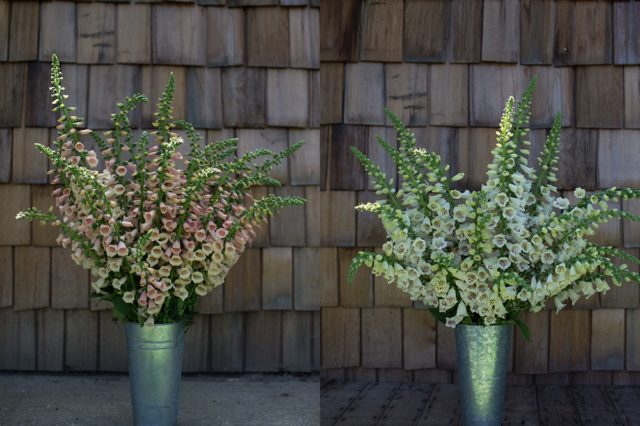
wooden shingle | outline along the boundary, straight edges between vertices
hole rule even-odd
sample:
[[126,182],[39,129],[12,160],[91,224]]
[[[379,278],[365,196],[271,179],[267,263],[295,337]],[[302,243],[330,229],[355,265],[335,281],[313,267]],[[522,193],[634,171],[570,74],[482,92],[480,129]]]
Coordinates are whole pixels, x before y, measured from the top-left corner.
[[225,289],[224,293],[225,299],[224,307],[226,312],[243,311],[252,311],[259,310],[261,301],[260,295],[261,281],[261,254],[259,249],[247,249],[238,262],[230,271],[225,281]]
[[[87,117],[88,97],[88,90],[89,66],[85,65],[69,64],[62,64],[61,70],[64,77],[65,86],[65,90],[69,97],[69,105],[75,106],[78,116]],[[41,93],[42,97],[37,100],[38,104],[42,103],[44,106],[41,108],[49,107],[51,100],[48,94]],[[31,93],[27,93],[26,102],[30,105]],[[48,82],[48,77],[45,77],[43,81]],[[34,126],[43,126],[43,124],[34,124]],[[29,113],[25,116],[28,120]]]
[[0,183],[6,183],[10,182],[11,176],[12,145],[12,129],[6,128],[8,129],[0,129]]
[[283,345],[282,352],[282,368],[286,371],[303,372],[307,372],[311,370],[312,351],[312,340],[313,312],[302,312],[288,311],[282,313],[282,341]]
[[[600,306],[603,308],[636,308],[640,307],[640,287],[631,283],[624,283],[620,286],[616,286],[610,283],[610,290],[605,294],[600,293]],[[639,269],[637,264],[632,262],[615,259],[613,263],[619,266],[623,263],[627,264],[629,270],[637,273]],[[625,251],[636,258],[640,254],[637,249],[626,249]],[[623,223],[624,231],[628,230],[625,225],[629,222],[625,221]],[[627,236],[625,231],[622,233],[626,243]]]
[[207,19],[207,64],[210,66],[223,66],[242,65],[244,62],[245,48],[245,14],[244,9],[210,7],[206,9]]
[[295,186],[302,185],[319,185],[320,181],[320,169],[319,165],[320,153],[320,129],[306,129],[302,130],[292,129],[288,132],[289,147],[300,141],[304,141],[303,146],[289,158],[289,162],[290,184]]
[[196,312],[204,314],[218,314],[224,311],[223,307],[224,301],[224,286],[219,286],[210,292],[206,295],[202,297],[198,297],[196,304]]
[[450,166],[449,175],[453,177],[460,169],[458,156],[459,152],[460,138],[464,139],[470,130],[465,128],[445,127],[438,127],[434,126],[427,128],[415,128],[411,129],[416,136],[418,146],[426,149],[439,155],[443,164]]
[[[397,173],[395,164],[389,155],[379,143],[377,139],[381,139],[385,141],[391,146],[395,148],[397,147],[397,140],[394,128],[386,127],[372,126],[367,128],[367,139],[368,139],[366,147],[367,151],[367,156],[386,174],[387,178],[395,178]],[[375,190],[375,185],[374,180],[371,176],[367,176],[367,189],[371,190]]]
[[320,317],[320,312],[318,311],[313,313],[313,326],[311,339],[312,341],[312,364],[311,366],[313,371],[320,371],[321,346]]
[[270,126],[293,127],[307,127],[309,119],[309,73],[305,70],[288,69],[284,70],[270,69],[267,72],[267,124]]
[[[370,212],[359,212],[357,214],[357,229],[356,240],[357,246],[362,247],[381,246],[386,240],[386,233],[378,216]],[[382,197],[376,195],[373,191],[362,191],[357,193],[357,205],[375,201]]]
[[254,8],[246,9],[246,36],[247,64],[250,66],[269,67],[289,67],[289,14],[287,8],[273,7],[266,7],[264,8]]
[[624,113],[623,106],[624,79],[622,67],[598,66],[576,67],[576,127],[607,128],[623,128]]
[[[25,102],[28,106],[25,111],[25,125],[29,127],[54,127],[58,124],[56,121],[56,113],[51,110],[50,89],[50,64],[42,62],[29,62],[27,70],[27,76],[26,97]],[[73,80],[73,75],[68,78],[63,69],[64,83],[67,88],[73,91],[77,82]],[[74,103],[78,100],[69,93],[71,102]]]
[[[531,78],[537,76],[536,89],[533,99],[531,110],[531,127],[551,128],[556,114],[562,113],[562,126],[570,126],[574,121],[574,108],[573,69],[564,67],[534,66],[530,68]],[[521,94],[517,93],[517,98],[521,99]]]
[[28,309],[45,308],[49,306],[50,302],[50,248],[24,247],[16,247],[14,253],[14,309]]
[[344,64],[340,63],[322,62],[320,66],[320,82],[322,93],[320,100],[321,104],[321,123],[324,124],[338,123],[342,122],[343,110],[344,80]]
[[551,0],[521,0],[520,19],[520,64],[551,64],[553,60],[554,48],[553,44],[554,40],[554,35],[555,1]]
[[[306,310],[317,311],[320,306],[321,289],[325,284],[336,283],[337,273],[335,265],[335,251],[330,248],[321,248],[303,247],[303,248],[293,248],[293,285],[294,307],[297,311]],[[335,277],[330,275],[335,273]]]
[[[600,245],[607,246],[620,247],[623,245],[622,228],[622,219],[613,219],[599,225],[593,237],[588,238],[592,241]],[[621,205],[620,201],[610,201],[607,203],[609,209],[620,209]],[[598,300],[595,298],[591,298],[593,305],[587,307],[598,307]],[[582,299],[580,303],[584,302],[586,300]],[[571,199],[570,195],[568,198]]]
[[331,129],[330,154],[329,174],[330,188],[334,190],[361,190],[366,188],[366,179],[364,169],[360,162],[351,151],[351,147],[355,147],[363,153],[367,154],[367,127],[363,126],[339,125],[334,125]]
[[[127,345],[126,336],[123,324],[116,322],[111,311],[101,311],[99,314],[99,363],[98,367],[100,371],[121,372],[126,372],[128,367],[127,354]],[[199,317],[195,317],[197,322]]]
[[216,68],[189,67],[187,71],[186,119],[197,128],[222,128],[222,91],[220,69]]
[[19,211],[25,210],[31,206],[30,197],[30,187],[25,185],[1,184],[0,187],[0,199],[5,201],[0,206],[0,227],[3,231],[0,235],[0,245],[4,246],[13,245],[28,245],[31,239],[29,222],[23,220],[19,221],[14,218]]
[[[39,2],[35,1],[22,1],[18,2],[12,2],[10,26],[9,53],[9,60],[14,61],[29,61],[38,59],[38,31],[40,11]],[[5,4],[9,4],[8,0]],[[9,25],[5,28],[9,29]]]
[[[428,66],[423,64],[415,64],[405,63],[403,64],[386,64],[384,70],[386,82],[386,102],[385,106],[389,109],[401,119],[406,126],[424,126],[428,125],[429,118],[428,81]],[[387,125],[391,125],[391,121],[387,118]]]
[[402,62],[402,33],[403,19],[404,15],[403,10],[403,2],[393,1],[380,1],[376,2],[363,2],[361,33],[360,37],[360,59],[364,61],[398,62]]
[[360,310],[353,308],[339,308],[325,308],[321,310],[322,360],[322,369],[350,367],[360,366]]
[[189,7],[177,5],[163,5],[154,7],[153,12],[153,26],[152,45],[154,62],[162,64],[205,65],[207,57],[206,22],[205,9],[200,7]]
[[117,6],[117,61],[120,63],[131,63],[143,64],[151,62],[151,6],[139,4],[123,4]]
[[321,219],[320,196],[321,191],[319,186],[305,186],[304,190],[306,202],[305,205],[305,223],[306,245],[309,247],[316,247],[321,245]]
[[321,92],[322,88],[320,82],[320,70],[309,70],[309,106],[309,118],[308,127],[313,128],[319,128],[321,123],[321,98],[323,96]]
[[384,65],[380,63],[363,63],[346,64],[345,74],[344,122],[350,124],[383,125],[385,118],[383,109],[385,100],[385,92]]
[[[282,210],[276,215],[270,219],[270,243],[274,246],[305,246],[306,239],[305,230],[305,206],[291,206]],[[274,190],[275,194],[281,196],[291,196],[304,197],[306,190],[302,187],[297,187],[288,186],[284,187],[279,187]]]
[[[35,246],[56,246],[59,244],[55,241],[59,234],[59,228],[51,225],[52,224],[42,224],[37,221],[31,222],[32,240],[31,244]],[[55,206],[55,201],[52,192],[55,187],[48,185],[31,185],[31,201],[33,206],[43,211],[47,211],[50,207]],[[53,211],[57,214],[58,210],[54,207]]]
[[56,54],[61,62],[76,62],[76,35],[77,29],[76,10],[76,6],[75,2],[63,1],[52,3],[42,3],[40,11],[39,52],[39,61],[50,61],[53,53]]
[[74,309],[79,308],[88,309],[89,305],[89,271],[75,264],[71,258],[71,250],[55,247],[51,251],[51,307],[55,309]]
[[208,315],[199,315],[194,318],[194,322],[190,326],[184,336],[184,340],[185,344],[183,358],[183,372],[208,372],[210,369],[209,365],[211,345],[209,340],[210,334],[210,323]]
[[0,63],[0,81],[4,82],[5,88],[3,95],[0,99],[0,127],[20,127],[21,123],[24,95],[24,89],[26,77],[26,64],[22,63]]
[[633,2],[616,2],[613,6],[614,11],[613,22],[613,36],[614,62],[617,64],[636,64],[640,63],[640,29],[637,24],[640,17],[640,4]]
[[64,311],[51,309],[42,309],[37,311],[37,367],[38,371],[63,371],[64,340],[64,330],[65,326],[64,315]]
[[[624,247],[631,248],[635,248],[640,247],[640,224],[633,221],[625,220],[623,222],[623,227]],[[635,215],[640,215],[640,200],[633,199],[631,200],[623,200],[622,205],[624,210]]]
[[561,134],[560,153],[559,170],[557,174],[558,178],[558,187],[572,190],[577,187],[581,187],[585,189],[595,189],[597,185],[598,138],[598,131],[586,129],[566,129]]
[[[173,102],[174,111],[173,116],[177,118],[182,118],[186,117],[186,68],[182,67],[168,66],[143,66],[142,69],[141,87],[140,91],[149,97],[149,101],[140,107],[142,121],[141,126],[144,128],[150,128],[152,123],[155,119],[153,113],[156,111],[158,102],[162,92],[166,87],[170,73],[174,74],[176,85]],[[134,69],[134,66],[124,66],[128,69]]]
[[13,303],[13,247],[0,247],[0,307],[10,307]]
[[437,339],[436,358],[436,365],[438,369],[455,370],[457,369],[457,356],[455,340],[455,332],[453,328],[448,327],[444,324],[438,321],[436,324]]
[[49,131],[45,128],[20,128],[13,130],[12,145],[13,145],[12,156],[12,182],[17,183],[47,183],[48,162],[47,157],[40,153],[35,146],[35,142],[47,146],[49,145],[48,141]]
[[462,64],[444,64],[440,65],[431,65],[429,72],[429,95],[430,124],[438,126],[466,126],[468,123],[468,116],[469,94],[468,88],[469,76],[469,66]]
[[470,2],[466,0],[452,0],[451,4],[449,37],[450,41],[450,62],[454,63],[467,62],[480,62],[482,54],[482,34],[483,12],[483,6],[482,2]]
[[626,66],[624,69],[624,128],[640,128],[640,67]]
[[349,268],[352,260],[360,250],[356,248],[340,248],[338,251],[338,256],[340,295],[340,306],[347,307],[368,307],[373,306],[373,277],[369,268],[362,266],[356,274],[352,282],[349,282],[347,278]]
[[269,310],[286,310],[292,308],[292,292],[293,268],[292,247],[271,247],[262,249],[262,308]]
[[[320,269],[320,279],[319,283],[320,289],[320,307],[326,307],[337,306],[339,303],[339,279],[338,256],[338,251],[336,248],[329,247],[325,248],[319,248],[320,252],[316,263]],[[293,279],[298,280],[298,274]]]
[[244,366],[244,322],[245,315],[241,313],[224,313],[226,314],[210,315],[211,321],[211,371],[216,372],[238,372],[243,370]]
[[72,371],[93,371],[97,369],[98,352],[98,313],[85,310],[70,310],[66,312],[65,337],[65,357],[64,364],[65,370]]
[[[375,307],[411,307],[413,304],[408,294],[400,289],[394,284],[390,284],[381,276],[374,276],[374,296],[375,300],[374,303]],[[380,249],[376,250],[380,252]]]
[[[93,129],[106,129],[111,128],[112,124],[110,114],[115,111],[117,102],[121,102],[132,93],[139,92],[140,68],[132,65],[118,65],[114,67],[109,65],[95,65],[90,67],[89,72],[89,100],[87,120],[87,126]],[[131,122],[137,125],[139,121],[139,114],[136,110],[130,116]]]
[[282,333],[282,313],[279,311],[260,311],[246,314],[245,365],[245,371],[250,372],[258,372],[278,371],[280,367],[281,361],[280,357],[281,351]]
[[[99,63],[104,64],[113,63],[115,58],[115,18],[116,6],[112,4],[98,3],[80,4],[77,7],[77,63]],[[140,26],[139,22],[136,26]]]
[[232,68],[225,68],[222,72],[224,117],[224,125],[231,127],[263,127],[266,123],[266,71],[263,69],[244,67],[234,67]]
[[418,369],[435,368],[436,364],[436,322],[432,315],[427,310],[411,309],[403,309],[403,365],[405,369]]
[[351,191],[320,191],[320,245],[325,246],[345,246],[349,247],[355,245],[356,229],[356,213],[354,209],[356,200],[355,192]]
[[495,62],[502,62],[517,63],[519,58],[520,22],[520,2],[512,0],[487,0],[484,4],[483,13],[482,56],[482,61]]
[[511,65],[503,65],[483,64],[481,65],[472,65],[470,72],[470,125],[475,126],[497,126],[507,100],[509,96],[520,97],[529,79],[527,68]]
[[324,2],[320,10],[320,56],[322,61],[354,61],[358,60],[358,45],[361,22],[361,10],[362,2],[359,0],[344,0],[342,1],[332,1]]
[[589,369],[590,361],[589,357],[590,347],[589,337],[591,328],[591,312],[587,310],[564,310],[557,314],[551,313],[550,339],[549,346],[550,350],[549,357],[549,372],[560,372],[583,371]]
[[556,12],[554,59],[554,65],[599,64],[609,64],[612,60],[612,2],[588,1],[574,2],[566,0],[557,1]]
[[636,371],[640,370],[640,309],[628,309],[625,314],[626,326],[626,370],[632,370]]
[[7,0],[2,0],[0,3],[0,61],[7,61],[9,54],[9,30],[11,14],[11,3]]
[[362,309],[362,366],[366,368],[397,368],[402,367],[402,310],[398,308],[371,308],[373,309]]
[[526,312],[522,313],[520,319],[525,322],[530,332],[531,341],[527,341],[523,336],[520,330],[516,330],[514,342],[515,354],[515,372],[526,374],[543,374],[548,372],[549,331],[549,311],[542,311],[534,314]]
[[[242,155],[247,152],[260,148],[266,148],[275,152],[279,152],[287,148],[288,144],[288,135],[286,130],[282,129],[264,128],[266,129],[236,129],[236,135],[239,140],[238,147],[238,155]],[[270,175],[279,180],[284,184],[288,184],[287,161],[284,161],[282,164],[272,169]]]
[[620,370],[624,369],[625,353],[625,313],[624,309],[597,309],[592,312],[591,345],[591,368],[595,370]]
[[636,130],[599,130],[598,135],[598,186],[602,188],[606,188],[614,186],[623,187],[640,187],[640,171],[637,166],[640,159],[640,153],[637,148],[640,138],[640,131]]
[[279,0],[226,0],[226,5],[229,7],[235,7],[256,6],[264,6],[275,5],[279,4]]
[[0,329],[0,370],[35,370],[36,366],[36,315],[34,310],[22,311],[17,312],[9,308],[0,309],[0,322],[3,326]]
[[403,57],[405,61],[444,62],[446,58],[449,29],[449,18],[450,2],[446,0],[423,1],[419,0],[407,0],[404,6],[403,45]]
[[489,128],[472,128],[461,131],[458,147],[458,171],[465,173],[464,183],[464,187],[469,189],[478,188],[486,182],[486,177],[487,165],[492,160],[491,151],[494,147],[496,143],[496,138],[495,129]]
[[319,12],[317,9],[309,8],[291,8],[289,11],[289,36],[290,66],[294,68],[308,68],[317,69],[320,65],[320,53]]

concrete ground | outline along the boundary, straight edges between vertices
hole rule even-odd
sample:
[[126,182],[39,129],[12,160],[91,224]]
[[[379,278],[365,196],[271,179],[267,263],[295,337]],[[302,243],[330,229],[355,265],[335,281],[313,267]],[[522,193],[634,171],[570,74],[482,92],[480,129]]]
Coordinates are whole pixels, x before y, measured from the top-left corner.
[[[251,375],[238,377],[218,376],[186,376],[181,383],[181,402],[179,416],[179,425],[258,425],[263,426],[274,425],[291,426],[320,425],[320,387],[318,378],[313,376],[299,377],[289,376]],[[132,424],[132,418],[128,377],[123,375],[55,375],[2,373],[0,377],[0,425],[6,426],[15,425],[72,425],[111,426]]]

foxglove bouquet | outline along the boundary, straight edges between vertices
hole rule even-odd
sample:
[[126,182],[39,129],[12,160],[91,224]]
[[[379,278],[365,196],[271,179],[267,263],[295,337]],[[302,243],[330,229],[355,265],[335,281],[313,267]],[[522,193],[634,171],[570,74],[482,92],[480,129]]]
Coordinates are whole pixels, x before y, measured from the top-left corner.
[[600,224],[616,218],[638,221],[640,217],[608,207],[607,202],[640,197],[640,190],[612,188],[590,195],[580,188],[575,189],[576,205],[559,195],[556,187],[561,121],[557,114],[538,160],[538,170],[528,166],[529,142],[526,138],[535,79],[526,90],[521,101],[508,100],[501,120],[492,162],[488,167],[487,182],[477,191],[461,191],[453,188],[455,182],[464,178],[462,173],[449,177],[449,166],[444,166],[437,154],[416,147],[415,137],[396,116],[386,111],[398,134],[398,149],[380,139],[379,143],[396,164],[401,182],[398,190],[394,181],[359,150],[351,149],[374,180],[377,193],[385,198],[361,205],[356,209],[377,214],[389,236],[380,253],[361,252],[353,259],[349,273],[350,280],[362,264],[370,268],[373,274],[384,278],[409,294],[413,301],[423,301],[437,319],[452,327],[458,324],[490,325],[515,322],[527,333],[518,315],[523,311],[540,311],[551,298],[559,311],[568,299],[575,303],[580,297],[608,291],[610,282],[618,286],[627,281],[640,281],[640,275],[629,270],[626,264],[617,267],[613,259],[638,263],[638,259],[617,248],[600,246],[587,239]]
[[[199,136],[189,123],[172,118],[172,108],[175,80],[172,74],[159,102],[151,134],[145,131],[135,138],[127,115],[139,104],[148,100],[138,93],[118,104],[118,111],[112,115],[113,129],[102,134],[82,128],[83,119],[72,114],[75,108],[66,106],[59,61],[54,55],[51,74],[53,110],[60,114],[57,137],[51,147],[36,144],[38,150],[48,157],[52,165],[53,183],[60,186],[52,192],[61,218],[52,211],[44,212],[32,208],[18,214],[17,218],[51,223],[61,229],[57,243],[71,248],[73,261],[91,271],[93,277],[92,288],[98,296],[113,303],[115,319],[146,324],[191,321],[197,296],[202,296],[223,283],[227,273],[255,236],[254,227],[285,206],[304,204],[303,198],[270,195],[254,200],[249,193],[250,188],[257,185],[280,185],[268,172],[301,147],[301,142],[277,154],[263,148],[236,157],[237,139],[230,139],[202,146]],[[183,129],[191,142],[189,156],[184,158],[178,149],[183,142],[174,129]],[[85,134],[98,146],[105,165],[100,171],[97,152],[88,149],[82,141]]]

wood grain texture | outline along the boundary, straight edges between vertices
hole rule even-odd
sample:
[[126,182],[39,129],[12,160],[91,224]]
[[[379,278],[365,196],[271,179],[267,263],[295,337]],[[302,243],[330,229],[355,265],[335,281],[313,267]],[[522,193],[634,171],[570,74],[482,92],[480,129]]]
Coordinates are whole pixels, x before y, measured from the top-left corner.
[[[625,283],[620,286],[610,285],[611,287],[609,291],[605,294],[600,294],[600,306],[603,308],[636,308],[640,307],[640,287],[637,286],[630,283]],[[620,259],[614,259],[614,264],[619,266],[624,263],[630,271],[637,272],[639,271],[639,265],[628,261],[624,261]],[[631,249],[629,248],[624,250],[632,256],[639,257],[640,251],[636,249]],[[625,229],[626,221],[623,221],[623,238],[626,238]]]
[[521,0],[520,19],[520,64],[551,64],[553,60],[554,50],[554,23],[556,2],[552,0]]
[[339,303],[339,273],[338,250],[334,248],[322,248],[320,251],[320,255],[317,263],[321,269],[320,292],[320,307],[326,307],[337,306]]
[[[580,187],[587,189],[595,189],[597,186],[598,138],[598,132],[594,130],[584,129],[567,129],[561,133],[560,156],[558,176],[558,187],[569,189]],[[577,163],[581,167],[574,167]]]
[[176,87],[173,102],[173,115],[176,117],[186,117],[186,68],[182,67],[168,66],[143,66],[141,80],[142,92],[148,96],[149,101],[140,107],[141,115],[141,126],[144,128],[151,128],[153,120],[155,120],[154,113],[160,97],[167,84],[170,73],[174,74]]
[[640,154],[636,148],[637,144],[640,139],[640,131],[636,130],[600,130],[598,133],[598,187],[605,187],[617,186],[622,187],[639,187],[639,182],[640,171],[637,166],[640,159]]
[[293,263],[292,248],[288,247],[270,247],[262,250],[262,308],[269,310],[283,310],[292,309],[293,304],[292,300],[293,290]]
[[0,323],[4,325],[0,329],[0,370],[36,370],[36,311],[32,310],[20,311],[15,311],[10,308],[0,309]]
[[324,124],[338,123],[342,122],[343,112],[344,78],[344,64],[340,63],[326,62],[320,63],[320,83],[322,94],[320,99],[321,105],[321,123]]
[[406,369],[428,369],[436,367],[436,321],[428,310],[412,309],[403,309],[403,367]]
[[[379,218],[374,214],[370,212],[364,212],[358,211],[356,216],[357,226],[356,242],[357,246],[362,247],[381,246],[387,239],[386,233]],[[358,205],[374,201],[381,198],[372,191],[362,191],[358,193],[358,198],[357,203]]]
[[5,87],[9,89],[3,92],[4,96],[0,97],[0,127],[21,127],[22,114],[26,76],[26,64],[22,63],[0,63],[0,81],[5,82]]
[[640,5],[635,2],[617,2],[613,4],[613,38],[614,60],[615,64],[636,64],[640,63],[640,30],[637,23],[640,18]]
[[286,8],[272,7],[266,7],[264,8],[252,8],[246,9],[246,45],[247,63],[249,66],[270,67],[289,67],[289,14]]
[[462,64],[439,64],[430,66],[429,75],[429,88],[430,124],[437,126],[468,126],[469,94],[468,86],[469,84],[469,66]]
[[458,171],[465,173],[464,186],[469,189],[478,188],[486,181],[486,176],[487,166],[492,158],[491,151],[495,145],[496,141],[495,129],[487,128],[471,128],[467,129],[462,129],[459,135],[458,148]]
[[[44,224],[44,225],[37,221],[31,222],[32,239],[31,244],[35,246],[57,246],[58,244],[56,240],[59,234],[59,228],[51,225],[52,224]],[[55,205],[55,200],[52,194],[54,187],[49,185],[31,185],[31,204],[42,211],[46,211],[50,208]],[[53,210],[57,213],[57,210]]]
[[247,249],[236,265],[233,266],[226,278],[224,295],[225,299],[224,304],[225,312],[248,311],[256,311],[260,309],[261,299],[260,295],[262,262],[260,249]]
[[[280,152],[288,147],[288,135],[286,129],[265,128],[263,129],[236,129],[236,135],[239,140],[238,145],[238,155],[242,155],[250,151],[260,148],[270,149],[274,152]],[[288,168],[287,166],[288,160],[284,160],[280,165],[273,168],[270,175],[286,185],[288,182]]]
[[12,145],[12,129],[0,129],[0,183],[6,183],[10,182],[11,176]]
[[[395,179],[397,175],[397,169],[394,162],[379,142],[380,138],[396,149],[397,145],[397,139],[395,130],[389,127],[373,126],[369,126],[367,130],[367,143],[366,148],[367,156],[385,173],[387,177]],[[371,191],[375,191],[375,184],[374,180],[371,176],[367,176],[367,189]]]
[[333,125],[328,133],[329,139],[329,185],[331,190],[360,190],[365,189],[366,181],[364,169],[360,162],[351,151],[351,147],[355,147],[363,153],[367,154],[367,127],[363,126],[341,125]]
[[[386,64],[384,70],[385,76],[386,100],[385,107],[389,109],[401,119],[406,126],[426,126],[429,120],[428,65],[420,64],[402,63],[404,64]],[[386,124],[391,126],[391,122],[387,117]]]
[[313,311],[317,311],[320,306],[321,288],[327,280],[327,283],[336,282],[336,277],[330,277],[331,272],[337,275],[337,269],[330,261],[332,257],[335,258],[335,251],[330,248],[320,248],[304,247],[304,248],[293,248],[293,285],[294,307],[297,311],[306,310]]
[[290,129],[288,133],[289,147],[300,141],[304,142],[303,146],[289,158],[289,164],[290,184],[295,186],[302,185],[320,185],[320,167],[319,163],[320,157],[320,129]]
[[37,311],[37,367],[38,371],[62,371],[63,367],[65,315],[63,310],[43,309]]
[[305,223],[306,245],[309,247],[316,247],[320,246],[321,236],[321,228],[322,224],[321,217],[322,212],[320,206],[321,195],[320,186],[304,186],[304,192],[306,201],[305,206]]
[[209,129],[212,128],[220,129],[223,125],[222,114],[223,110],[222,105],[222,95],[221,74],[220,69],[212,68],[191,67],[187,69],[186,82],[186,119],[198,129],[205,128]]
[[115,53],[116,30],[115,26],[116,6],[112,4],[96,3],[90,4],[81,4],[77,5],[77,62],[93,64],[98,63],[102,64],[113,63],[116,57]]
[[13,247],[0,247],[0,307],[10,307],[13,303]]
[[[640,247],[640,224],[632,221],[624,220],[623,223],[623,231],[624,247],[633,248]],[[624,210],[636,215],[640,213],[640,200],[623,200],[622,205]]]
[[14,310],[44,308],[49,307],[50,299],[50,248],[23,247],[16,247],[14,250]]
[[278,371],[281,364],[281,352],[282,336],[281,332],[282,322],[282,313],[278,311],[261,311],[246,313],[245,371],[250,372],[257,372]]
[[414,304],[410,299],[409,295],[401,290],[395,284],[390,284],[382,277],[378,277],[374,276],[374,305],[377,307],[410,307]]
[[223,92],[224,114],[224,125],[231,127],[263,127],[266,123],[266,71],[262,69],[242,67],[234,67],[230,68],[225,68],[222,72]]
[[306,70],[288,69],[284,70],[268,69],[267,74],[267,124],[271,126],[288,127],[298,127],[303,128],[308,126],[309,118],[309,75]]
[[[35,1],[23,1],[19,2],[12,2],[10,22],[6,27],[10,32],[9,45],[9,60],[14,61],[29,61],[38,59],[38,30],[40,14],[39,2]],[[4,4],[8,5],[8,1]]]
[[543,311],[535,314],[524,312],[520,317],[525,323],[530,330],[531,342],[524,339],[522,333],[517,330],[514,343],[515,351],[515,360],[514,369],[516,373],[533,374],[543,374],[548,372],[549,332],[549,311]]
[[65,334],[65,358],[64,362],[65,370],[70,371],[93,371],[97,368],[98,354],[98,313],[85,310],[70,310],[66,311]]
[[36,149],[35,144],[38,143],[48,147],[49,130],[45,128],[20,128],[13,130],[12,141],[12,182],[17,183],[47,183],[48,161],[46,157]]
[[199,297],[196,303],[196,312],[203,314],[219,314],[224,312],[223,306],[224,304],[224,286],[219,286],[209,293],[203,297]]
[[540,420],[543,424],[560,424],[577,425],[581,424],[579,420],[579,415],[572,396],[569,389],[565,387],[555,386],[537,386],[537,397],[539,410]]
[[[161,64],[205,65],[207,59],[206,20],[205,9],[198,7],[186,7],[175,5],[163,5],[154,7],[153,12],[153,23],[152,46],[154,62]],[[174,30],[167,31],[168,27]]]
[[640,67],[626,66],[624,69],[624,128],[640,128]]
[[384,91],[384,65],[380,63],[370,63],[363,62],[359,63],[346,64],[345,75],[344,122],[349,124],[384,125],[385,118],[383,109],[385,100]]
[[[119,324],[113,319],[113,315],[111,311],[101,311],[99,314],[99,361],[98,368],[102,371],[124,372],[128,371],[127,350],[127,345],[126,336],[123,324]],[[186,336],[191,333],[192,329],[191,327]],[[200,318],[196,317],[196,324]]]
[[[530,69],[530,78],[537,77],[536,90],[533,99],[531,110],[531,128],[551,128],[553,124],[553,120],[556,114],[561,113],[563,126],[570,126],[574,121],[574,73],[571,68],[563,67],[533,66]],[[522,95],[517,93],[518,98]]]
[[227,313],[218,315],[211,315],[211,368],[213,372],[238,372],[243,371],[244,365],[244,356],[245,348],[244,343],[245,337],[244,333],[245,315],[241,313]]
[[352,282],[348,282],[347,277],[348,270],[352,260],[357,254],[359,250],[355,248],[340,248],[338,251],[339,271],[340,293],[340,305],[346,307],[369,307],[373,305],[373,278],[369,269],[365,267],[360,268],[356,274]]
[[452,0],[451,4],[449,37],[450,43],[449,47],[450,51],[449,57],[449,61],[453,63],[472,62],[480,62],[482,54],[482,36],[483,6],[482,2],[471,2],[464,0]]
[[360,365],[360,310],[355,308],[341,308],[324,308],[321,310],[322,361],[322,368],[325,369],[349,367]]
[[403,45],[403,57],[404,61],[429,62],[444,62],[446,58],[449,29],[449,22],[450,2],[445,0],[426,1],[416,0],[408,0],[404,6]]
[[210,370],[209,363],[211,357],[210,352],[211,348],[209,327],[210,327],[209,317],[205,315],[197,315],[184,337],[183,372],[207,372]]
[[402,37],[403,17],[403,2],[388,0],[373,2],[363,2],[361,34],[360,35],[360,60],[367,61],[398,62],[402,61],[402,45],[403,41]]
[[626,370],[636,371],[640,370],[640,309],[627,309],[625,313],[625,323],[626,327],[625,334],[626,339],[625,358],[625,364]]
[[505,104],[510,96],[520,96],[529,80],[529,69],[512,65],[501,65],[484,64],[480,65],[472,65],[470,71],[470,126],[497,126]]
[[623,97],[624,85],[624,76],[622,67],[590,66],[588,67],[576,67],[576,127],[605,128],[623,128],[624,112],[624,103],[620,101]]
[[290,8],[288,12],[289,14],[289,38],[290,66],[294,68],[304,68],[317,69],[320,65],[320,51],[319,10],[310,8]]
[[565,0],[557,1],[556,13],[554,56],[553,65],[601,64],[608,64],[612,62],[612,3],[607,2],[589,1],[574,2]]
[[362,366],[366,368],[401,368],[403,363],[402,356],[402,310],[398,308],[371,308],[373,309],[362,309]]
[[[106,129],[111,128],[112,124],[110,114],[116,109],[116,103],[124,101],[125,97],[133,93],[140,91],[139,83],[140,79],[140,68],[133,65],[119,65],[115,67],[108,65],[96,65],[89,68],[89,92],[87,126],[93,129]],[[138,125],[139,121],[139,116],[138,111],[131,114],[130,120],[134,125]]]
[[75,2],[63,1],[52,3],[42,3],[40,11],[39,48],[39,60],[45,62],[50,61],[53,53],[56,54],[61,62],[76,62],[76,36],[77,30],[76,7]]
[[436,365],[438,369],[457,370],[457,358],[454,329],[447,327],[442,322],[437,322],[436,327],[437,337],[436,360]]
[[[56,114],[51,110],[50,97],[50,64],[39,62],[30,62],[27,66],[27,78],[25,98],[25,103],[30,106],[25,110],[25,116],[24,120],[27,127],[54,127],[57,125],[56,120]],[[65,84],[70,84],[79,83],[72,78],[76,75],[69,76],[69,81],[65,73]],[[78,99],[71,99],[74,102]]]
[[519,58],[520,22],[520,16],[521,12],[520,1],[516,0],[487,0],[484,4],[483,11],[482,60],[492,62],[504,62],[517,63]]
[[309,312],[303,312],[287,311],[282,313],[282,369],[287,371],[302,372],[308,372],[311,370],[313,313]]
[[320,56],[322,61],[354,61],[358,60],[359,52],[359,36],[361,24],[361,6],[362,2],[359,0],[345,0],[340,2],[330,1],[324,3],[320,9]]
[[151,24],[152,18],[150,5],[136,4],[123,4],[117,6],[117,61],[120,63],[134,63],[143,64],[151,61]]
[[0,2],[0,60],[5,62],[8,58],[9,54],[9,41],[10,41],[9,37],[10,31],[9,33],[11,14],[11,4],[8,0],[4,0]]
[[552,313],[551,318],[549,347],[550,351],[549,358],[549,372],[562,372],[581,371],[588,370],[590,362],[589,356],[590,348],[591,312],[586,310],[565,310],[553,315]]
[[624,369],[625,361],[625,313],[624,309],[599,309],[592,312],[591,345],[591,369],[596,370],[620,370]]
[[29,245],[31,240],[30,229],[31,227],[28,221],[16,221],[15,216],[18,212],[31,207],[30,196],[30,187],[25,185],[1,184],[0,187],[0,199],[5,200],[0,206],[0,229],[4,229],[0,236],[0,245],[4,246],[17,245]]
[[59,247],[55,247],[51,249],[51,307],[55,309],[89,309],[89,271],[75,264],[71,258],[72,251]]
[[235,9],[211,7],[206,9],[207,23],[207,64],[210,66],[225,66],[242,65],[244,62],[245,50],[245,14],[244,9],[239,8]]
[[[306,206],[289,206],[270,219],[270,241],[272,246],[294,246],[298,247],[305,246],[306,242],[305,225],[305,212]],[[274,190],[275,194],[281,196],[291,196],[304,197],[305,191],[303,187],[298,187],[289,186],[285,187],[279,187]]]

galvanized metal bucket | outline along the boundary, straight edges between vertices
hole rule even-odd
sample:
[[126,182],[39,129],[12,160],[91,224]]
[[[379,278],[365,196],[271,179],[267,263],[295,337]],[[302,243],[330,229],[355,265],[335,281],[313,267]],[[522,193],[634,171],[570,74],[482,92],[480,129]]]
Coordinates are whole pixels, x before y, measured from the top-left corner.
[[128,349],[128,361],[134,420],[135,426],[165,426],[176,425],[179,403],[179,387],[181,377],[185,327],[183,323],[165,324],[158,324],[151,327],[142,327],[136,323],[126,323],[126,330]]
[[455,329],[460,393],[462,406],[463,422],[465,426],[481,426],[500,425],[502,421],[505,400],[506,378],[513,329],[512,325],[485,326],[459,325]]

